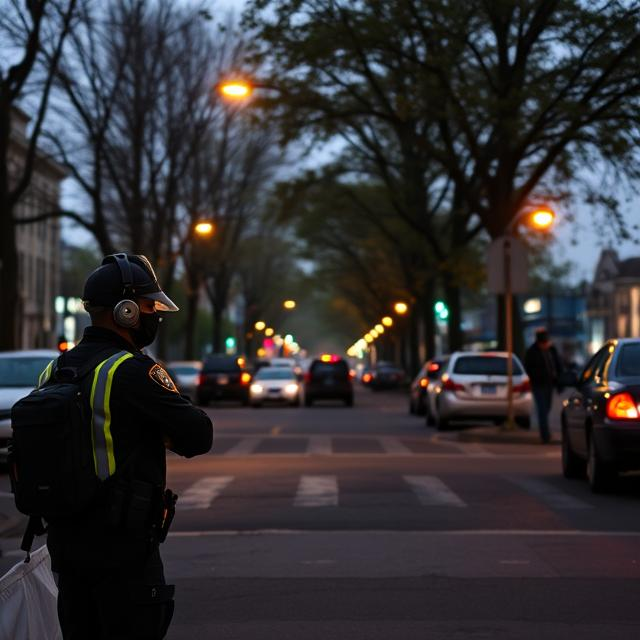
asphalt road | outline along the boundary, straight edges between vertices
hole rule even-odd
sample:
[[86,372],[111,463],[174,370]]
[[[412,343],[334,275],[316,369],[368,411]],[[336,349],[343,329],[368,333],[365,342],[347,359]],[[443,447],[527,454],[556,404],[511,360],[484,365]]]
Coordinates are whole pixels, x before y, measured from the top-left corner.
[[[569,633],[583,639],[636,638],[640,629],[639,586],[640,558],[640,476],[623,476],[612,495],[591,495],[585,483],[561,478],[559,446],[512,442],[436,433],[419,418],[408,415],[404,396],[359,391],[354,409],[328,404],[305,408],[243,408],[231,405],[209,408],[217,429],[212,454],[191,460],[169,457],[169,485],[181,496],[174,528],[163,550],[168,580],[177,586],[176,612],[169,639],[313,639],[565,638]],[[4,538],[0,570],[17,560],[17,538]],[[7,481],[0,477],[0,498]]]

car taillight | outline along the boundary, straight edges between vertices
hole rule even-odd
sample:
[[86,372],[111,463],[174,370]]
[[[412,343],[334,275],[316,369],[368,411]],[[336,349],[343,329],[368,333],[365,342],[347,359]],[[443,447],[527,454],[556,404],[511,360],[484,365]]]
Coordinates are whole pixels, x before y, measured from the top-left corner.
[[241,384],[248,384],[251,380],[251,375],[247,372],[242,372],[240,380],[241,380]]
[[629,392],[623,392],[613,395],[608,398],[606,406],[606,414],[609,419],[616,420],[638,420],[640,416],[639,406]]
[[426,388],[428,385],[428,379],[426,378],[421,378],[419,383],[422,388]]
[[439,371],[440,367],[440,364],[438,363],[433,362],[428,365],[428,371],[432,373]]
[[465,386],[461,384],[456,382],[447,375],[442,377],[443,386],[443,390],[452,391],[461,391],[465,390]]
[[203,385],[206,377],[204,373],[199,373],[198,376],[197,382],[198,386],[199,386]]
[[372,377],[373,376],[369,373],[365,373],[362,377],[362,381],[365,383],[367,383],[371,381]]
[[513,392],[516,393],[525,393],[531,391],[531,387],[530,382],[528,379],[526,380],[520,384],[513,387]]

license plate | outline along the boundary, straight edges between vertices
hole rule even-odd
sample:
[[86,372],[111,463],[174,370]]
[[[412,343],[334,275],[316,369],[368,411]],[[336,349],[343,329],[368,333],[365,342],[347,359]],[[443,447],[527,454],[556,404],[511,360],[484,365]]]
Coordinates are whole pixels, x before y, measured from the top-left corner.
[[229,382],[229,377],[226,375],[218,375],[217,378],[217,383],[221,385],[227,385]]
[[497,391],[497,386],[495,385],[482,385],[481,388],[481,393],[484,395],[495,395]]

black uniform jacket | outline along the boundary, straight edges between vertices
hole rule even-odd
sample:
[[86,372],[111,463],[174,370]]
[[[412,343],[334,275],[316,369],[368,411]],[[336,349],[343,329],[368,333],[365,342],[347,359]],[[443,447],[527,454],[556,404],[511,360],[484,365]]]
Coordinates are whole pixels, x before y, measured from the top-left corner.
[[[166,479],[166,447],[185,458],[207,453],[212,446],[213,430],[212,423],[206,414],[181,396],[164,373],[153,360],[136,349],[119,335],[107,329],[92,326],[87,328],[81,341],[77,346],[59,358],[57,367],[77,367],[104,351],[104,359],[122,350],[130,352],[134,356],[123,361],[115,371],[110,397],[111,425],[116,472],[126,464],[127,473],[136,479],[153,484],[164,490]],[[104,527],[102,514],[90,512],[73,519],[49,524],[48,544],[54,571],[61,571],[88,568],[120,569],[146,553],[139,540],[132,539],[122,532]],[[85,378],[82,386],[88,405],[93,373]]]
[[562,365],[555,346],[550,345],[546,352],[536,343],[534,343],[526,350],[524,366],[532,385],[537,386],[549,386],[553,387],[557,384],[559,375],[562,371]]

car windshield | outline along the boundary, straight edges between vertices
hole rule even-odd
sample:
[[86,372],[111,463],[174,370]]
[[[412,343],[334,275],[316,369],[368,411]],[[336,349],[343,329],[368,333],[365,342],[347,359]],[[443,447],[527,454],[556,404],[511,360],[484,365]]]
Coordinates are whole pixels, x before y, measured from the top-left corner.
[[[507,375],[507,358],[504,356],[491,356],[480,355],[476,356],[466,356],[458,358],[454,365],[453,373],[468,375]],[[517,361],[513,358],[513,375],[522,375],[522,369]]]
[[329,375],[348,376],[348,369],[344,361],[339,361],[337,362],[315,362],[311,368],[311,373],[314,375],[321,375],[319,376]]
[[294,372],[292,369],[283,367],[266,367],[259,370],[255,377],[256,380],[280,380],[293,379],[296,377]]
[[222,357],[218,358],[213,357],[207,360],[203,369],[207,372],[211,371],[222,372],[235,372],[241,370],[236,358],[226,358]]
[[40,374],[52,360],[52,358],[46,357],[8,357],[6,358],[0,358],[0,387],[35,387],[37,383]]
[[623,376],[627,376],[640,377],[640,343],[635,344],[622,345],[618,367],[618,375]]
[[170,368],[172,372],[177,375],[193,375],[199,373],[199,369],[195,367],[191,366],[175,366]]

